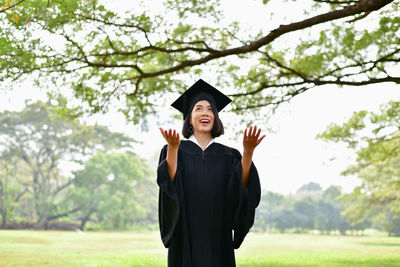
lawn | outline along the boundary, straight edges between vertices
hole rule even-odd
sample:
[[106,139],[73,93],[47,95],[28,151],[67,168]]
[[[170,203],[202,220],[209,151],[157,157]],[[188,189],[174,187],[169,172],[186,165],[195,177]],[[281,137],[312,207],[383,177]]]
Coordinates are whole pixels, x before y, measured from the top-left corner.
[[[0,266],[154,266],[166,266],[166,252],[161,243],[158,232],[87,232],[83,233],[73,232],[47,231],[17,231],[1,230],[0,235]],[[277,266],[282,267],[301,266],[400,266],[400,238],[378,237],[366,236],[362,237],[303,235],[256,234],[251,233],[246,238],[240,249],[236,251],[237,266]]]

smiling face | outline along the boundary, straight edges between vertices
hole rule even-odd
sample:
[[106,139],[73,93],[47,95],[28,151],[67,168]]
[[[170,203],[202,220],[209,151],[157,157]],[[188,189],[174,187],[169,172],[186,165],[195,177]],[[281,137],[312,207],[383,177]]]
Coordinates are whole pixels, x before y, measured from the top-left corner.
[[193,108],[191,115],[191,123],[195,132],[204,133],[211,133],[213,129],[214,125],[214,115],[211,104],[206,100],[201,100],[196,103]]

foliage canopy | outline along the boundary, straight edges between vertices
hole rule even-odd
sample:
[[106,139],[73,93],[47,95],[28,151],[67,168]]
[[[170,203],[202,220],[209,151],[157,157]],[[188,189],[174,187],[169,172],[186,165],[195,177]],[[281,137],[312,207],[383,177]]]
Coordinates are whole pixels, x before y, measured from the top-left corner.
[[[258,1],[259,9],[265,11],[264,25],[258,30],[258,25],[245,26],[244,22],[231,19],[224,8],[224,1],[165,0],[161,3],[151,1],[153,6],[146,5],[146,1],[134,1],[134,8],[116,7],[106,1],[84,0],[47,1],[41,0],[2,0],[0,4],[4,8],[0,12],[0,83],[9,84],[33,74],[41,87],[49,80],[59,87],[66,86],[73,89],[73,96],[85,105],[75,105],[74,113],[77,117],[83,112],[106,112],[111,102],[116,101],[124,114],[135,123],[141,123],[146,115],[156,113],[159,105],[164,105],[165,96],[179,92],[199,77],[203,77],[235,98],[231,109],[240,114],[250,110],[256,111],[265,106],[274,107],[312,88],[328,84],[357,86],[388,82],[400,83],[398,64],[400,60],[400,31],[399,2],[391,0],[343,0],[285,1],[280,10],[294,6],[298,13],[286,18],[270,11],[276,3],[272,1]],[[60,94],[59,90],[50,90],[52,95]],[[237,3],[231,3],[240,8],[247,8]]]
[[0,112],[0,168],[5,171],[0,176],[0,211],[3,228],[6,223],[7,216],[10,220],[15,210],[18,209],[36,221],[36,228],[46,228],[49,221],[64,217],[82,210],[83,205],[69,206],[65,192],[70,189],[74,181],[73,176],[61,171],[66,169],[65,164],[80,166],[89,157],[99,151],[127,151],[132,150],[135,140],[120,133],[111,132],[105,126],[93,126],[80,123],[78,119],[67,118],[58,114],[58,109],[64,105],[66,101],[63,97],[55,103],[47,103],[39,102],[27,104],[24,110],[19,112],[11,111]]
[[348,146],[356,151],[357,157],[356,163],[345,170],[342,174],[356,174],[362,181],[361,185],[355,188],[353,192],[344,196],[343,199],[347,200],[350,204],[343,213],[354,222],[362,222],[369,219],[371,214],[379,214],[380,226],[393,235],[400,235],[400,120],[400,101],[392,101],[387,104],[382,106],[380,113],[363,111],[355,112],[349,120],[341,125],[333,124],[323,133],[318,136],[328,141],[341,142],[345,142]]

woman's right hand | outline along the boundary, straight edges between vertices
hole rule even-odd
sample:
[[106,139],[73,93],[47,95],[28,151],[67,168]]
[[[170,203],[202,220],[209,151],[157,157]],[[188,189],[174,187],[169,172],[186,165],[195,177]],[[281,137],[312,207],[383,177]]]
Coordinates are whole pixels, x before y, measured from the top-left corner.
[[163,128],[159,128],[161,133],[168,144],[167,154],[166,158],[167,164],[168,173],[172,181],[173,182],[174,182],[177,169],[177,165],[178,149],[180,142],[179,132],[178,134],[175,130],[170,129],[168,130],[164,130]]
[[168,129],[170,130],[164,130],[163,128],[159,128],[161,133],[168,144],[168,147],[172,149],[178,149],[178,148],[180,144],[180,137],[178,132],[175,131],[177,130]]

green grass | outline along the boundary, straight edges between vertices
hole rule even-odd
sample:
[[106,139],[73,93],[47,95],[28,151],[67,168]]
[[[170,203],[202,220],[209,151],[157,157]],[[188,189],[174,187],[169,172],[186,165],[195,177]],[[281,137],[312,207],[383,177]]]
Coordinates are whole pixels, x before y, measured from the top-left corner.
[[[162,247],[158,232],[86,232],[81,234],[74,232],[42,231],[17,231],[1,230],[0,235],[0,266],[154,266],[166,266],[167,250]],[[336,266],[400,266],[400,238],[392,238],[379,236],[353,237],[309,235],[259,234],[250,233],[246,238],[240,249],[236,251],[237,266],[277,266],[281,267]]]
[[253,234],[243,245],[236,255],[239,266],[297,266],[301,267],[316,266],[400,266],[400,238],[376,237],[354,237],[332,236],[308,235],[271,235]]

